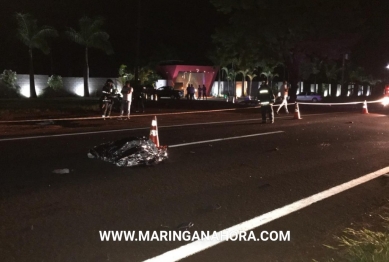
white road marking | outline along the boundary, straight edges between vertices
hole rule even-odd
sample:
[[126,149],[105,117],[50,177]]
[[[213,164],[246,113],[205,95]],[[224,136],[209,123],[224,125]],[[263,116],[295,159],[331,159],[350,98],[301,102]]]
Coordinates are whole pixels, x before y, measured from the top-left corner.
[[[18,140],[35,139],[41,138],[58,137],[72,136],[83,135],[106,133],[123,132],[139,130],[150,129],[150,126],[146,127],[144,127],[127,129],[123,129],[109,130],[101,131],[81,132],[77,133],[61,134],[54,135],[38,136],[21,137],[15,138],[8,138],[0,139],[0,142],[5,141],[14,141]],[[183,127],[188,126],[205,125],[222,124],[229,123],[242,122],[261,121],[261,119],[257,118],[253,119],[233,120],[226,121],[212,122],[191,123],[189,124],[172,125],[166,126],[158,126],[158,128],[166,128]]]
[[55,137],[63,137],[70,136],[85,135],[92,134],[107,133],[120,132],[137,130],[148,129],[146,128],[134,128],[132,129],[111,130],[101,131],[86,132],[78,133],[60,134],[54,135],[38,136],[20,137],[14,138],[10,138],[0,139],[0,142],[7,141],[27,140],[30,139],[50,138]]
[[172,145],[168,146],[168,148],[181,147],[190,145],[208,143],[213,142],[217,142],[221,141],[238,139],[243,138],[259,136],[266,135],[274,134],[278,133],[282,133],[285,131],[272,131],[274,132],[260,133],[247,135],[232,137],[215,139],[211,140],[200,141],[187,143]]
[[[187,111],[181,112],[163,113],[147,114],[131,115],[131,118],[136,117],[140,117],[161,116],[177,115],[186,114],[209,113],[216,112],[230,111],[234,111],[252,109],[258,109],[261,107],[255,107],[240,108],[224,109],[213,110],[197,111]],[[20,120],[16,120],[0,121],[0,124],[17,123],[25,123],[38,122],[59,121],[71,121],[92,120],[101,120],[104,118],[100,117],[77,117],[75,118],[62,118],[44,119],[40,119]],[[107,119],[115,119],[121,117],[119,116],[112,116]],[[320,114],[308,114],[311,115],[316,115],[329,114],[327,113],[324,113]],[[343,113],[341,112],[331,112],[334,113]],[[278,105],[273,105],[276,106]]]
[[[389,173],[389,166],[358,178],[334,187],[300,200],[292,203],[259,216],[228,228],[218,232],[219,237],[223,231],[235,232],[252,230],[258,227],[302,209],[315,203],[367,182],[385,174]],[[219,238],[217,239],[212,238],[210,241],[202,240],[195,241],[150,259],[145,260],[145,262],[170,262],[177,261],[202,251],[225,241],[226,239]],[[232,233],[230,237],[234,236]]]
[[[77,133],[59,134],[55,135],[37,136],[21,137],[0,139],[0,142],[7,141],[15,141],[20,140],[37,139],[42,138],[61,137],[72,136],[85,135],[105,133],[123,132],[148,129],[151,127],[141,127],[139,128],[123,129],[109,130],[101,131],[81,132]],[[206,125],[218,124],[229,123],[242,122],[261,121],[260,117],[258,118],[251,119],[235,120],[224,121],[214,122],[207,122],[197,123],[185,124],[165,126],[159,126],[159,128],[164,128],[183,127],[187,126]],[[333,113],[329,113],[313,114],[303,115],[306,116],[314,116],[332,114],[339,113],[343,113],[341,112],[337,112]],[[276,117],[276,119],[289,118],[291,118],[291,116],[284,116],[280,117]]]
[[[190,114],[203,113],[219,112],[228,111],[247,110],[246,109],[260,108],[258,107],[248,107],[246,108],[242,108],[220,109],[210,110],[194,111],[190,111],[176,112],[166,113],[144,114],[135,115],[131,115],[131,118],[136,117],[142,117],[170,115]],[[104,119],[101,117],[79,117],[77,118],[67,118],[45,119],[38,119],[22,120],[18,120],[0,121],[0,123],[15,123],[32,122],[36,122],[57,121],[70,121],[91,120],[95,120]],[[109,118],[114,119],[119,117],[121,116],[111,116],[105,118]]]

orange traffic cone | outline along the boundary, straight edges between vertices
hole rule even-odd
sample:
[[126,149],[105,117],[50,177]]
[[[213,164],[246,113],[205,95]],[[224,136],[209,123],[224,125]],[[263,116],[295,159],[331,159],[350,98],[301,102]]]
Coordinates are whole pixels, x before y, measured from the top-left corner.
[[369,114],[368,111],[366,99],[363,104],[362,110],[362,114]]
[[159,144],[158,129],[157,124],[157,119],[155,115],[153,120],[152,120],[150,132],[149,138],[157,147],[161,146]]
[[294,118],[292,119],[298,119],[298,120],[302,119],[300,116],[299,107],[297,102],[295,103],[295,107]]

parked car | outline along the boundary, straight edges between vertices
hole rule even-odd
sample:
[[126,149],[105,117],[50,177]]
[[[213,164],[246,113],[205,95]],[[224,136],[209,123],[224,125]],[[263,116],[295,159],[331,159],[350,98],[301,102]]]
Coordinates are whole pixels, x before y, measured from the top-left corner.
[[[280,97],[276,97],[275,100],[275,104],[279,104],[283,101],[283,97],[279,96]],[[288,99],[289,101],[289,96]]]
[[177,90],[175,89],[171,86],[163,86],[158,88],[154,90],[154,94],[159,98],[167,98],[176,99],[180,99],[184,96],[184,92],[181,90]]
[[322,101],[323,98],[322,95],[312,92],[304,92],[297,95],[296,101],[307,102],[318,102]]
[[239,106],[246,107],[254,107],[259,105],[259,101],[257,100],[242,100],[244,101],[240,101],[238,104]]

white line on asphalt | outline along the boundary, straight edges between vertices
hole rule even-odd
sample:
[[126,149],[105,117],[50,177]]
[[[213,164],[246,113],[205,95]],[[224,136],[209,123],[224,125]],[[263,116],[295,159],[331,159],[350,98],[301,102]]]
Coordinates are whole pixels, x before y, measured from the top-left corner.
[[172,145],[168,146],[168,148],[180,147],[185,146],[197,144],[201,144],[206,143],[223,141],[228,140],[230,140],[244,138],[258,136],[274,134],[278,133],[282,133],[285,131],[273,131],[275,132],[259,133],[255,134],[247,135],[232,137],[224,138],[209,140],[194,142],[180,144]]
[[[202,113],[220,112],[227,111],[233,111],[251,109],[256,108],[260,108],[258,107],[249,107],[247,108],[241,108],[219,109],[212,110],[192,111],[174,112],[166,113],[144,114],[135,115],[131,115],[131,118],[136,117],[158,116],[169,115],[191,114]],[[36,122],[57,121],[66,121],[93,120],[104,119],[101,117],[80,117],[76,118],[67,118],[45,119],[38,119],[22,120],[18,120],[0,121],[0,123],[15,123],[32,122]],[[109,116],[111,117],[106,117],[113,119],[121,117],[119,116]]]
[[[101,131],[81,132],[77,133],[61,134],[54,135],[38,136],[21,137],[13,138],[8,138],[0,139],[0,142],[7,141],[15,141],[20,140],[37,139],[42,138],[61,137],[72,136],[83,135],[87,135],[94,134],[107,133],[122,132],[140,130],[148,129],[151,127],[141,127],[139,128],[123,129],[109,130]],[[167,128],[182,127],[189,126],[204,125],[221,124],[225,123],[244,122],[259,121],[262,119],[258,118],[253,118],[255,119],[232,120],[228,121],[212,122],[204,122],[200,123],[182,124],[178,125],[162,126],[157,126],[160,128]],[[313,114],[303,115],[306,116],[312,116],[325,115],[330,113],[323,113],[321,114]],[[285,118],[290,118],[290,116],[285,116],[281,117],[276,117],[276,119]]]
[[[235,237],[239,232],[252,230],[258,227],[302,209],[315,203],[367,182],[385,174],[389,173],[389,166],[365,175],[356,179],[344,183],[308,197],[269,212],[226,229],[222,230],[217,233],[219,237],[224,230],[232,233],[228,237]],[[177,261],[202,251],[223,242],[227,240],[227,237],[217,239],[213,238],[209,241],[205,240],[201,240],[195,241],[150,259],[145,260],[145,262],[170,262]],[[235,236],[233,232],[236,232]]]
[[115,130],[99,131],[87,132],[78,133],[60,134],[54,135],[38,136],[20,137],[14,138],[10,138],[0,139],[0,142],[7,141],[13,141],[22,140],[35,139],[46,138],[61,137],[72,136],[83,135],[94,134],[107,133],[120,132],[129,131],[147,129],[145,128],[135,128],[131,129],[127,129]]
[[[5,141],[13,141],[17,140],[36,139],[41,138],[58,137],[73,136],[94,134],[107,133],[122,132],[139,130],[150,129],[150,126],[146,127],[145,127],[126,129],[108,130],[102,131],[80,132],[81,133],[59,134],[55,135],[37,136],[22,137],[16,138],[10,138],[0,139],[0,142]],[[259,121],[262,119],[256,118],[255,119],[233,120],[228,121],[210,122],[195,123],[185,124],[176,125],[162,126],[158,126],[158,128],[167,128],[182,127],[189,126],[204,125],[223,124],[227,123],[244,122]]]
[[[230,111],[234,111],[261,108],[259,107],[249,107],[247,108],[243,108],[221,109],[216,110],[194,111],[177,112],[167,113],[161,113],[149,114],[131,115],[131,118],[136,117],[140,117],[161,116],[178,115],[183,114],[187,114],[208,113],[217,112]],[[36,122],[59,121],[71,121],[92,120],[101,120],[104,118],[100,117],[81,117],[77,118],[67,118],[45,119],[40,119],[20,120],[16,120],[0,121],[0,124],[23,123]],[[109,118],[112,119],[118,118],[121,116],[113,116]],[[311,115],[322,115],[320,114],[308,114]],[[333,112],[336,113],[342,113],[340,112]],[[322,113],[325,114],[327,113]]]

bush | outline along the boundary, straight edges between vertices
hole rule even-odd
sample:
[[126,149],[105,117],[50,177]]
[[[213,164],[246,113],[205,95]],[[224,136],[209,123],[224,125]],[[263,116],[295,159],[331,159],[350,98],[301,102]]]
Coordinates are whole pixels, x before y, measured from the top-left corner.
[[11,87],[14,87],[16,83],[17,79],[17,74],[11,70],[4,70],[2,74],[1,75],[1,79],[3,83]]
[[4,70],[2,74],[0,75],[1,79],[0,86],[0,97],[3,98],[11,98],[20,97],[20,87],[16,85],[17,78],[17,74],[11,70]]
[[63,88],[63,84],[62,77],[57,75],[53,75],[48,78],[48,83],[47,81],[48,86],[54,90],[58,90]]
[[47,83],[48,85],[49,86],[43,89],[43,93],[40,97],[46,98],[61,97],[73,97],[77,96],[69,92],[63,88],[63,81],[61,76],[55,75],[53,75],[49,77]]

